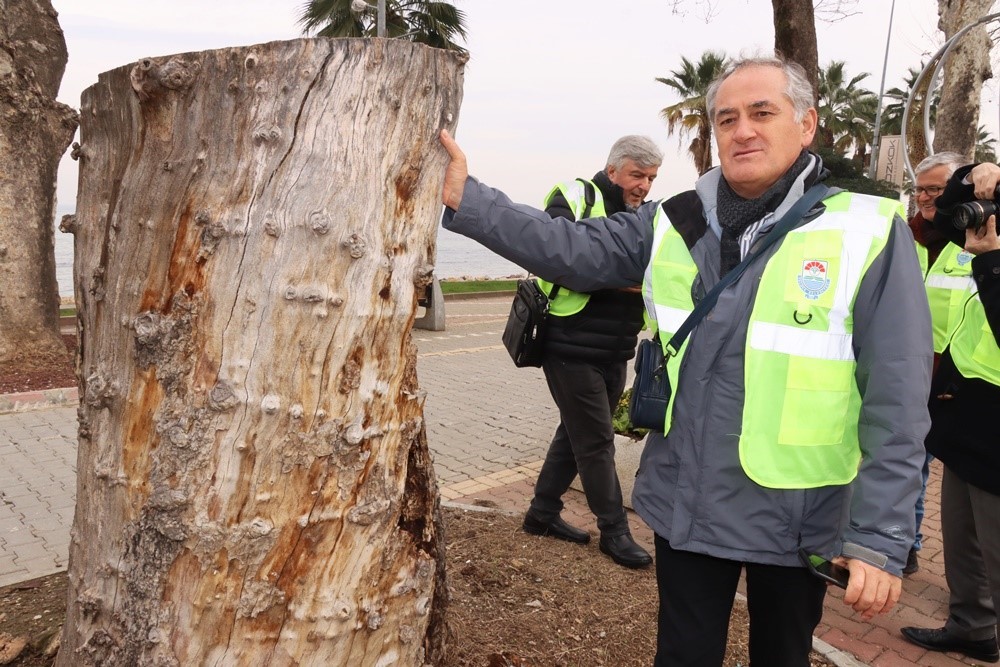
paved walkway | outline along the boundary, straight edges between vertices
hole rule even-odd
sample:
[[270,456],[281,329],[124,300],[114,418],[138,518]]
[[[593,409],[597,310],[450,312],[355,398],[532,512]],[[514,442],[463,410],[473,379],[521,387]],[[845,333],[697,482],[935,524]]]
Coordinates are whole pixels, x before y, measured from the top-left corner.
[[[530,499],[533,482],[557,418],[539,369],[515,369],[499,341],[509,304],[509,295],[447,302],[447,330],[439,332],[415,331],[420,384],[428,393],[424,412],[442,496],[453,503],[488,505],[523,513]],[[66,569],[75,490],[76,425],[75,390],[27,396],[0,396],[0,587]],[[905,580],[902,602],[890,615],[866,624],[842,604],[837,590],[828,595],[825,614],[816,634],[817,646],[838,665],[884,667],[915,665],[943,667],[971,664],[944,654],[926,652],[901,640],[898,629],[907,624],[939,626],[947,616],[947,590],[943,576],[939,518],[940,466],[935,462],[928,492],[920,572]],[[580,493],[569,493],[565,518],[596,533],[594,522]],[[634,535],[651,550],[652,532],[630,512]],[[40,409],[26,410],[25,401],[41,403]]]

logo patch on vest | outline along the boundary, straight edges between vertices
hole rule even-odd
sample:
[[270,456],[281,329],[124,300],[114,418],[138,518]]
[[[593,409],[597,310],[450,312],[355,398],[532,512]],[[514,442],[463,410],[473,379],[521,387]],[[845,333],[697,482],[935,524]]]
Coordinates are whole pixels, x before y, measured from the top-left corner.
[[829,288],[830,282],[828,275],[828,262],[819,260],[803,260],[802,270],[797,279],[799,287],[807,298],[812,299],[816,299],[825,292]]
[[959,266],[964,266],[972,261],[973,255],[969,252],[962,250],[957,256],[957,262]]

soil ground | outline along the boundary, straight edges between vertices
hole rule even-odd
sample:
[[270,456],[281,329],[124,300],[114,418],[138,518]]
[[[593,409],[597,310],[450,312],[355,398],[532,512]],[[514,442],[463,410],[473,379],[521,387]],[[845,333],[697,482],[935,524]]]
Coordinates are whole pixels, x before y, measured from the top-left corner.
[[[657,594],[653,568],[635,571],[616,566],[593,545],[582,546],[524,534],[520,529],[520,518],[498,513],[447,508],[444,512],[448,585],[452,596],[447,616],[451,631],[448,667],[626,667],[651,665],[655,646]],[[0,589],[0,665],[45,666],[52,664],[66,603],[66,573],[61,573]],[[64,359],[42,360],[0,370],[0,394],[72,386],[76,384],[71,354]],[[747,666],[747,619],[745,606],[738,600],[733,609],[725,667]],[[834,665],[815,652],[810,663],[815,667]],[[69,351],[75,348],[75,336],[64,336]]]
[[73,358],[76,346],[76,335],[65,333],[62,337],[67,349],[65,357],[32,357],[5,364],[0,369],[0,395],[38,390],[72,387],[77,386]]
[[[582,546],[522,533],[519,518],[497,513],[446,508],[444,514],[447,549],[447,576],[451,599],[447,615],[451,632],[448,661],[444,667],[645,667],[651,664],[655,646],[656,585],[653,569],[631,570],[614,565],[593,544]],[[0,664],[34,667],[51,665],[57,646],[55,640],[65,611],[66,573],[61,573],[0,589]],[[748,665],[745,606],[738,600],[732,614],[725,667]],[[3,646],[25,645],[17,659],[4,663]],[[833,665],[815,652],[810,663],[815,667]]]

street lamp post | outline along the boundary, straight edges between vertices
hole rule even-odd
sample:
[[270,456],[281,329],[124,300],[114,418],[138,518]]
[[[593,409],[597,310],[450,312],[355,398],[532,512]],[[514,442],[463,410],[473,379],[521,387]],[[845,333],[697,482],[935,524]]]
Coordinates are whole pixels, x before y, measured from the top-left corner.
[[880,133],[880,129],[887,64],[890,45],[892,24],[894,13],[895,0],[893,0],[891,6],[890,13],[889,26],[887,32],[886,46],[881,80],[879,94],[877,102],[877,109],[874,128],[872,146],[872,152],[869,169],[869,178],[874,179],[876,174],[877,162],[879,149]]
[[378,0],[377,7],[377,31],[376,33],[378,37],[386,37],[386,0]]

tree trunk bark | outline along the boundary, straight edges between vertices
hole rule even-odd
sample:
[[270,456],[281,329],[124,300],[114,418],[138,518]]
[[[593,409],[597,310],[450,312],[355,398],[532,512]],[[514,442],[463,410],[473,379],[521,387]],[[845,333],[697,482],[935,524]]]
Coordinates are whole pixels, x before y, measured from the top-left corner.
[[[930,76],[926,76],[920,83],[920,87],[915,92],[912,103],[903,110],[906,115],[906,135],[905,139],[907,152],[911,165],[915,168],[928,154],[927,138],[925,134],[923,112],[925,105],[931,103],[929,95]],[[915,203],[915,197],[910,199]]]
[[54,356],[64,360],[67,354],[59,336],[59,295],[56,281],[53,224],[56,176],[59,160],[72,139],[78,122],[76,111],[55,101],[67,60],[65,41],[50,0],[0,0],[0,371],[11,362]]
[[[966,156],[971,160],[974,156],[979,123],[979,115],[983,82],[992,77],[989,55],[991,43],[984,26],[979,26],[966,33],[948,53],[942,77],[942,93],[937,112],[933,146],[935,152],[954,151]],[[939,26],[948,40],[961,29],[988,14],[993,4],[993,0],[938,0],[939,10]]]
[[812,86],[815,105],[818,86],[818,52],[813,0],[772,0],[773,18],[775,34],[775,51],[786,59],[797,63],[803,67]]
[[70,552],[69,603],[57,665],[420,665],[442,661],[446,592],[438,494],[426,440],[410,332],[419,296],[430,281],[446,157],[436,134],[457,124],[464,56],[403,41],[308,39],[155,58],[107,72],[83,96],[82,152],[77,216],[75,282],[81,325],[81,391],[77,501]]

